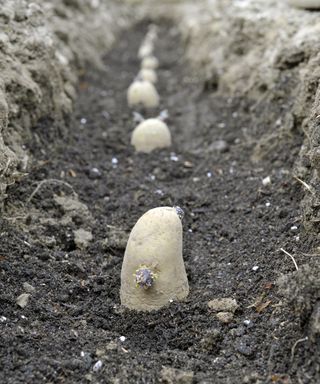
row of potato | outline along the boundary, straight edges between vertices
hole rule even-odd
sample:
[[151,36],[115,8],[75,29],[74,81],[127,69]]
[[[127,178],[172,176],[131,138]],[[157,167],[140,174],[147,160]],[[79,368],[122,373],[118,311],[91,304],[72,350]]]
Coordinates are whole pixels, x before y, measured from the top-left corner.
[[[129,107],[133,108],[137,107],[141,107],[145,109],[154,109],[158,107],[160,102],[160,98],[156,88],[156,84],[158,80],[158,76],[156,71],[159,65],[159,61],[154,55],[154,45],[157,38],[157,26],[151,25],[139,49],[138,56],[141,61],[141,68],[137,76],[128,89],[127,94],[127,99]],[[143,152],[148,153],[158,148],[163,148],[171,146],[171,135],[168,127],[164,120],[166,118],[162,113],[157,117],[144,120],[134,129],[131,139],[131,143],[135,148],[137,152]]]
[[[182,252],[182,225],[181,220],[184,212],[178,207],[159,207],[147,211],[137,222],[130,233],[121,270],[121,283],[120,296],[122,305],[130,309],[145,311],[157,310],[175,300],[183,300],[188,296],[189,288]],[[129,88],[127,94],[129,107],[142,107],[146,109],[153,109],[159,106],[159,95],[156,89],[158,61],[153,55],[155,41],[157,37],[157,28],[151,25],[139,51],[138,55],[141,60],[141,69],[137,77]],[[161,116],[143,121],[133,130],[131,142],[137,151],[148,153],[157,148],[167,147],[171,145],[171,134]],[[307,6],[316,6],[320,0],[289,0],[293,3],[307,3]],[[234,306],[234,299],[230,303]]]
[[[120,296],[122,305],[130,309],[141,311],[150,311],[159,309],[173,301],[185,299],[190,291],[182,253],[182,224],[183,210],[178,207],[158,207],[148,211],[140,218],[131,231],[126,248],[121,273],[121,283]],[[142,107],[146,109],[159,107],[159,96],[155,86],[157,79],[156,70],[159,64],[157,59],[153,54],[155,41],[157,37],[157,30],[155,26],[150,26],[147,34],[140,47],[138,55],[141,60],[141,69],[137,77],[129,88],[127,94],[129,107]],[[163,120],[166,114],[160,113],[159,117],[144,120],[135,128],[132,134],[131,142],[137,151],[148,153],[157,148],[167,147],[171,145],[171,137],[169,129]]]

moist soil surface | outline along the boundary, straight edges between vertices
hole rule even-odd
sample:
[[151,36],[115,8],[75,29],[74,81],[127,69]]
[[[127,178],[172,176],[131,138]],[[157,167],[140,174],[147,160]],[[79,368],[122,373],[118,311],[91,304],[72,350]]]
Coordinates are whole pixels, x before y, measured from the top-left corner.
[[[311,246],[301,227],[299,204],[303,195],[302,186],[292,177],[291,169],[302,142],[302,135],[296,130],[277,150],[258,164],[251,162],[250,156],[265,127],[258,126],[250,112],[250,100],[230,98],[219,93],[215,84],[202,82],[183,59],[184,47],[176,29],[164,22],[160,27],[155,53],[160,61],[158,89],[161,96],[161,107],[154,111],[138,111],[145,117],[158,115],[161,110],[168,109],[173,148],[145,154],[136,153],[130,145],[131,132],[136,124],[126,101],[126,91],[139,69],[137,50],[147,30],[147,23],[140,24],[122,36],[105,58],[105,70],[86,69],[79,84],[74,115],[66,118],[67,131],[48,118],[34,127],[34,140],[26,144],[34,159],[29,174],[10,188],[4,214],[0,222],[1,248],[0,252],[1,296],[0,307],[1,383],[243,383],[317,383],[314,360],[316,346],[304,338],[304,330],[293,312],[277,292],[276,282],[279,276],[295,271],[294,262],[280,248],[294,255],[298,266],[308,261],[306,254]],[[140,216],[152,207],[179,205],[184,211],[184,258],[191,292],[184,302],[173,302],[157,312],[140,313],[121,308],[119,295],[121,266],[127,239],[131,229]],[[223,323],[208,306],[208,302],[217,298],[234,298],[238,304],[237,310]],[[74,236],[80,228],[92,234],[92,240],[81,243]],[[23,292],[30,295],[23,309],[15,301]]]

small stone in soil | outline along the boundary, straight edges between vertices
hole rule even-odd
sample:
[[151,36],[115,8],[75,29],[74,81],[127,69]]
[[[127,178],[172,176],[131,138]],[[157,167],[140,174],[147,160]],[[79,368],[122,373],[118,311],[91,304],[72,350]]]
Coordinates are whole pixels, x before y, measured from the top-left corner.
[[34,292],[35,292],[35,287],[34,287],[30,284],[26,282],[25,283],[24,281],[23,286],[24,291],[30,294]]
[[88,173],[89,178],[93,180],[96,179],[101,178],[102,174],[100,170],[98,168],[94,167],[89,170],[89,175]]
[[212,311],[217,312],[229,312],[234,313],[238,307],[238,305],[235,299],[229,298],[222,298],[218,299],[214,299],[208,302],[208,306]]
[[103,349],[97,348],[95,353],[97,357],[99,357],[104,356],[106,352],[105,349]]
[[205,335],[201,340],[200,342],[201,348],[205,351],[211,352],[218,351],[220,347],[220,343],[222,340],[222,336],[219,330],[217,329],[213,329]]
[[99,360],[94,364],[93,369],[92,367],[93,372],[97,372],[101,369],[103,364],[101,360]]
[[163,110],[162,110],[159,115],[158,118],[163,121],[167,120],[169,118],[169,114],[167,109]]
[[79,249],[83,249],[87,248],[90,242],[91,240],[92,242],[93,237],[91,232],[81,228],[72,232],[74,232],[74,240],[76,245]]
[[263,186],[266,186],[271,184],[271,180],[270,176],[266,176],[268,177],[265,177],[262,181]]
[[226,324],[231,322],[233,318],[233,313],[229,312],[218,312],[216,315],[217,319],[221,322]]
[[228,149],[228,145],[226,141],[224,140],[216,140],[218,141],[214,141],[207,149],[207,152],[215,152],[222,153],[227,151]]
[[81,354],[82,359],[86,369],[90,368],[91,364],[92,364],[92,360],[93,360],[89,352],[86,352],[82,351]]
[[133,114],[133,121],[136,123],[142,123],[140,122],[144,121],[144,117],[139,113],[134,111]]
[[187,168],[193,168],[193,164],[189,161],[185,161],[183,164],[184,167]]
[[112,341],[110,342],[106,345],[106,349],[109,351],[112,351],[117,350],[118,346],[116,342]]
[[21,307],[21,308],[25,308],[27,305],[29,300],[30,294],[28,293],[24,293],[20,295],[16,300],[17,305]]

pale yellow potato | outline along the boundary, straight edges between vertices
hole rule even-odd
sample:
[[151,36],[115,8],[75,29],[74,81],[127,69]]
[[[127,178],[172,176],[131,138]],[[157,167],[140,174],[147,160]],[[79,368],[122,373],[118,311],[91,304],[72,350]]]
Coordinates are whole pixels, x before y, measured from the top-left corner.
[[171,136],[170,131],[167,125],[162,121],[156,118],[150,118],[140,123],[134,130],[131,137],[131,143],[135,148],[137,152],[149,153],[155,149],[160,148],[165,148],[171,146]]
[[147,108],[154,108],[159,105],[160,99],[157,91],[154,85],[148,81],[138,80],[132,83],[128,89],[127,94],[127,100],[130,107],[141,105]]
[[159,80],[158,79],[156,71],[152,69],[141,69],[138,75],[138,76],[140,79],[148,81],[154,84],[155,83]]
[[[173,300],[181,300],[187,297],[189,292],[189,287],[182,254],[182,224],[175,208],[167,207],[159,207],[150,210],[141,217],[132,229],[127,245],[124,257],[121,273],[121,283],[120,296],[122,305],[128,308],[140,311],[147,311],[156,310],[166,305]],[[150,269],[155,277],[152,285],[146,289],[136,284],[136,272],[142,269],[141,267]]]
[[139,49],[138,54],[138,58],[141,59],[142,59],[149,56],[153,54],[154,47],[152,42],[148,41],[147,41],[143,43],[142,44]]
[[148,56],[144,58],[143,59],[141,63],[141,68],[144,69],[152,69],[154,70],[158,68],[159,64],[159,63],[158,59],[154,56]]

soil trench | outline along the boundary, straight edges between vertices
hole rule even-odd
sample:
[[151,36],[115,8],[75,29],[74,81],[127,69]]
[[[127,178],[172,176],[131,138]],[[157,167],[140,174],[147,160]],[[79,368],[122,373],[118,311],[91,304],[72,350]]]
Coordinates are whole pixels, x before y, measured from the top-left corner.
[[[98,72],[88,68],[79,85],[75,113],[70,119],[69,137],[52,138],[52,122],[44,119],[34,130],[34,140],[27,144],[37,161],[28,177],[10,188],[5,216],[1,220],[0,270],[1,274],[1,366],[0,381],[4,383],[136,383],[177,382],[216,383],[317,383],[313,362],[316,346],[303,341],[293,345],[304,336],[293,314],[278,295],[274,284],[279,276],[296,270],[292,260],[280,248],[294,255],[298,265],[305,264],[310,246],[300,227],[299,203],[302,197],[301,188],[289,173],[302,141],[301,133],[295,132],[282,150],[262,163],[252,164],[250,156],[263,127],[257,127],[249,114],[250,100],[224,97],[208,84],[202,84],[183,59],[184,49],[177,30],[164,22],[161,26],[155,53],[160,62],[158,90],[161,96],[161,108],[144,116],[158,115],[161,110],[168,109],[173,146],[170,150],[160,150],[148,155],[135,153],[129,144],[134,122],[126,101],[126,91],[139,69],[137,51],[147,29],[147,23],[141,24],[124,34],[105,58],[106,70]],[[139,217],[149,209],[166,205],[178,205],[184,209],[184,255],[191,293],[185,302],[175,303],[157,312],[144,314],[127,311],[120,306],[119,296],[121,264],[129,232]],[[239,306],[229,323],[222,323],[206,305],[210,300],[224,297],[236,299]],[[15,299],[26,290],[25,282],[34,287],[24,308],[18,306]],[[76,238],[79,228],[93,235],[87,246]],[[67,208],[63,198],[86,204]],[[168,367],[182,370],[182,379]]]

